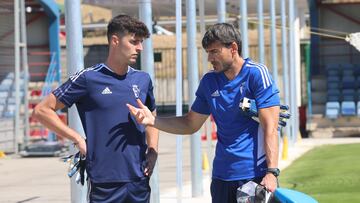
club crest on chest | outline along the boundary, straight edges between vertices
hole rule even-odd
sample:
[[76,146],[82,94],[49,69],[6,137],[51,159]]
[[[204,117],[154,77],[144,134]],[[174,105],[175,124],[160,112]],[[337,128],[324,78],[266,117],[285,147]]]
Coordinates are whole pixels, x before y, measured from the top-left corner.
[[139,98],[140,94],[140,90],[138,86],[139,85],[132,85],[132,88],[135,98]]

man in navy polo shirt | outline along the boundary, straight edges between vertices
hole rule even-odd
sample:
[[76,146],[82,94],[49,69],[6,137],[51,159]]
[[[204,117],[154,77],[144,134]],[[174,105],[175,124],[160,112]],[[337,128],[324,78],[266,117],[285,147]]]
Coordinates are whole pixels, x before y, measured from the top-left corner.
[[[125,104],[129,103],[135,105],[137,99],[141,100],[155,116],[155,104],[152,81],[147,73],[133,69],[129,65],[134,64],[142,48],[142,41],[150,35],[145,24],[126,15],[120,15],[113,18],[108,25],[109,54],[105,63],[98,64],[80,71],[70,77],[70,79],[55,90],[50,95],[37,105],[34,111],[34,116],[47,127],[58,134],[67,138],[75,143],[81,154],[86,155],[86,169],[90,183],[90,193],[89,198],[90,202],[149,202],[150,196],[149,178],[152,172],[157,158],[158,130],[152,127],[145,127],[137,123],[131,116]],[[62,123],[56,114],[57,110],[74,105],[77,107],[86,135],[86,141],[75,131]]]
[[[221,23],[211,26],[203,37],[202,44],[208,54],[208,60],[213,65],[214,71],[208,73],[202,78],[196,94],[196,98],[189,113],[183,116],[163,118],[153,116],[147,107],[138,99],[139,109],[128,103],[129,110],[136,118],[138,122],[148,126],[153,126],[164,131],[176,134],[192,134],[200,128],[211,113],[217,125],[217,133],[218,139],[213,166],[211,189],[212,201],[217,203],[230,202],[236,202],[236,192],[238,187],[251,180],[264,185],[271,193],[277,188],[278,162],[278,135],[277,131],[279,115],[279,92],[266,67],[249,59],[242,59],[241,54],[241,36],[239,31],[232,25],[225,23]],[[247,115],[243,114],[239,107],[240,102],[245,98],[254,99],[258,110],[260,124]]]

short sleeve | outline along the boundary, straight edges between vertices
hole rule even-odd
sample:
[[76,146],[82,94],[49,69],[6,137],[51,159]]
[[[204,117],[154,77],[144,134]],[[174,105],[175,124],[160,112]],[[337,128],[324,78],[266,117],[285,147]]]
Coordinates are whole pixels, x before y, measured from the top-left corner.
[[68,107],[70,107],[75,103],[80,100],[83,96],[87,94],[86,80],[84,72],[85,72],[85,68],[84,70],[80,71],[73,75],[64,83],[59,87],[52,92],[58,100],[65,104]]
[[149,83],[146,99],[145,104],[149,109],[151,112],[155,110],[156,109],[155,96],[154,98],[153,87],[152,81],[153,80],[149,79]]
[[205,76],[200,82],[199,86],[196,92],[196,97],[194,102],[191,107],[191,111],[192,110],[198,113],[208,115],[210,114],[210,110],[209,105],[206,99],[205,92],[205,87],[206,80]]
[[252,73],[250,82],[251,84],[250,88],[253,93],[254,98],[256,102],[257,108],[265,108],[273,106],[279,106],[280,104],[279,91],[276,85],[272,79],[269,73],[267,68],[263,65],[259,64],[257,66],[252,68]]

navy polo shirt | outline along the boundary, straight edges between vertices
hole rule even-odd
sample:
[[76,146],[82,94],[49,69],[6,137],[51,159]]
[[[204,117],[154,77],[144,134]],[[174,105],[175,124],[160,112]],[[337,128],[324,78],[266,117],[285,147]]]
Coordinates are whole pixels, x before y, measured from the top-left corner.
[[53,92],[57,99],[69,107],[75,103],[86,135],[87,151],[87,155],[86,169],[91,181],[95,183],[116,182],[126,182],[138,180],[144,176],[143,172],[145,161],[145,153],[147,146],[145,136],[145,129],[143,125],[139,125],[130,114],[128,109],[126,103],[137,106],[136,98],[138,98],[152,111],[156,109],[152,83],[150,77],[147,73],[128,67],[128,72],[124,75],[118,75],[102,63],[86,69],[84,69],[71,76],[69,80],[63,84]]

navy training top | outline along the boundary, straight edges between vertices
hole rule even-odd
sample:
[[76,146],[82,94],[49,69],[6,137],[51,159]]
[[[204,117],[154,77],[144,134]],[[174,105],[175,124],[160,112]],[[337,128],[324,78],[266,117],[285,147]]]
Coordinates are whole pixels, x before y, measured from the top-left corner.
[[127,182],[139,180],[144,176],[143,172],[145,161],[145,154],[147,147],[145,139],[145,127],[137,123],[130,114],[128,109],[126,103],[137,106],[136,98],[138,98],[152,111],[156,109],[152,83],[150,77],[147,73],[128,67],[128,72],[124,75],[118,75],[102,63],[89,68],[82,70],[71,76],[69,80],[52,92],[56,98],[70,108],[75,102],[86,135],[87,151],[86,169],[90,179],[94,183],[117,182]]

